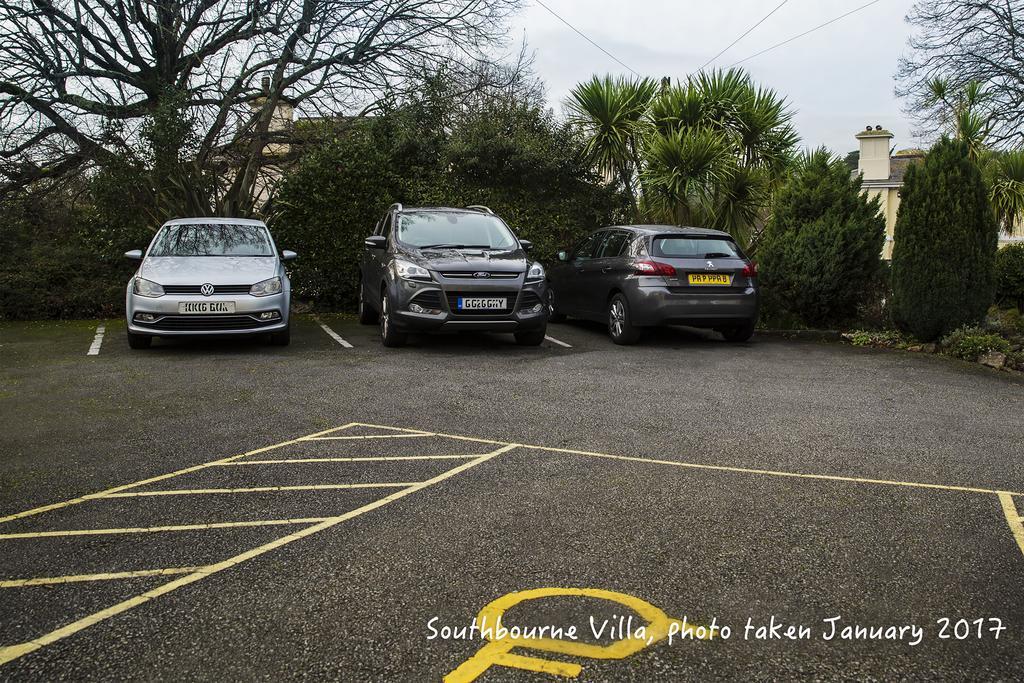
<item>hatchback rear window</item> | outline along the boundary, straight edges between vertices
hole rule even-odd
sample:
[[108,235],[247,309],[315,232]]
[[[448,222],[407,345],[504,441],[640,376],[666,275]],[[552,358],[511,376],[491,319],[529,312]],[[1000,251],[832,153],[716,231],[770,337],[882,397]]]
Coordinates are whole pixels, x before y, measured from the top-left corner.
[[273,256],[274,252],[266,229],[262,225],[246,224],[227,224],[217,223],[205,224],[190,223],[165,226],[157,237],[148,256],[159,257],[204,256]]
[[663,237],[655,237],[652,242],[652,255],[673,258],[743,258],[742,254],[736,244],[730,239],[714,237],[688,237],[665,236]]

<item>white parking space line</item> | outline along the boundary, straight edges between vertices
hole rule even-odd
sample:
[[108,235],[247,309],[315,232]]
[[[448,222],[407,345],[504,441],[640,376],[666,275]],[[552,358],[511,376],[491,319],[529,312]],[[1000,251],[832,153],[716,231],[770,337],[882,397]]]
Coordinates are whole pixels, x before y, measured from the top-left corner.
[[550,336],[545,336],[545,339],[553,343],[566,348],[572,348],[572,345],[562,341],[554,338]]
[[105,332],[105,324],[101,324],[97,327],[94,339],[86,355],[93,356],[98,355],[102,344]]
[[353,348],[353,346],[325,324],[316,319],[318,324],[324,331],[344,348]]

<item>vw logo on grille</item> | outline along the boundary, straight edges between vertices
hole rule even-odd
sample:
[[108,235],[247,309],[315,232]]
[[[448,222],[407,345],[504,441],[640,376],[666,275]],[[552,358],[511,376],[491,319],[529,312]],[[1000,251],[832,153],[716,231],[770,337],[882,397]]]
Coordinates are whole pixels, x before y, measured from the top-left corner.
[[712,270],[716,269],[716,267],[712,261],[708,260],[707,262],[706,260],[706,268]]
[[206,296],[211,296],[214,292],[214,287],[211,283],[207,283],[200,286],[200,293]]
[[476,272],[473,274],[474,278],[487,278],[491,277],[489,272],[484,272],[480,271],[482,272]]

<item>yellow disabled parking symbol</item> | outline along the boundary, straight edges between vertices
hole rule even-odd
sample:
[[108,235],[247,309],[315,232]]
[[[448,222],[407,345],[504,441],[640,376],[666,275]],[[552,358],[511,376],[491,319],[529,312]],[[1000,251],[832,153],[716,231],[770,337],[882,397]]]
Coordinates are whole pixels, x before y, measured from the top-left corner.
[[[479,651],[444,678],[445,683],[468,683],[475,680],[494,665],[573,678],[582,671],[582,665],[513,653],[514,648],[574,657],[606,660],[625,658],[671,635],[681,635],[699,639],[709,639],[715,635],[703,627],[698,627],[671,618],[659,608],[633,596],[608,590],[587,588],[540,588],[507,594],[491,602],[480,611],[477,620],[488,642]],[[614,602],[629,608],[646,620],[642,638],[635,637],[633,632],[623,634],[623,638],[607,645],[598,645],[545,637],[513,637],[509,630],[500,629],[504,613],[512,607],[526,601],[559,596],[586,597]]]

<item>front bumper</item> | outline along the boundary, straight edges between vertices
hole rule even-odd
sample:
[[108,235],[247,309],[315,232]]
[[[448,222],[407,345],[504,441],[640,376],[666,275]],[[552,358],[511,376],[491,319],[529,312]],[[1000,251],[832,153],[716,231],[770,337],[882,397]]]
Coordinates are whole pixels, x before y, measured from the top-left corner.
[[631,314],[635,324],[641,326],[670,325],[674,324],[708,328],[756,322],[759,310],[759,295],[756,287],[748,287],[742,292],[718,292],[708,291],[680,293],[667,286],[638,286],[628,293]]
[[[546,305],[547,289],[545,281],[525,283],[521,274],[518,278],[483,284],[461,280],[449,282],[438,276],[439,281],[419,282],[396,278],[387,282],[390,298],[394,305],[391,314],[392,323],[403,330],[427,332],[470,331],[516,332],[540,329],[546,327],[549,311]],[[457,300],[459,296],[504,298],[508,300],[507,308],[500,311],[458,311]],[[414,304],[418,305],[429,312],[416,312],[409,309]]]
[[[173,294],[154,298],[140,296],[128,291],[126,313],[128,330],[136,334],[166,337],[206,335],[210,336],[263,334],[287,329],[289,322],[289,290],[278,294],[264,297],[254,297],[250,295],[228,295],[205,297],[201,295]],[[180,314],[178,304],[184,302],[211,302],[230,301],[235,303],[235,312],[231,314]],[[154,320],[140,320],[140,315],[152,316]],[[272,314],[276,316],[265,320],[261,314]]]

